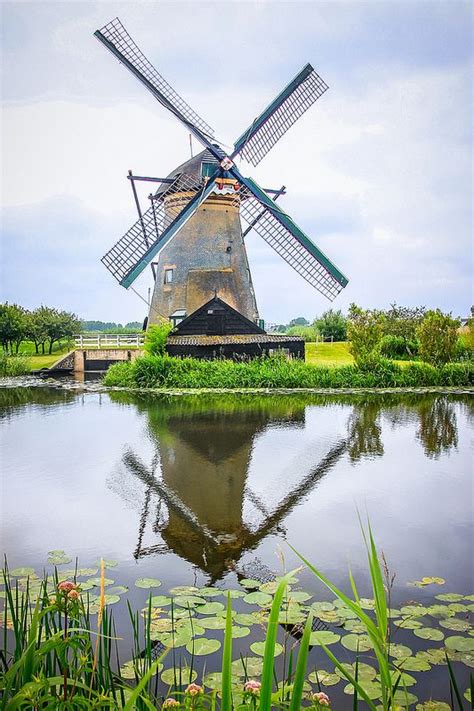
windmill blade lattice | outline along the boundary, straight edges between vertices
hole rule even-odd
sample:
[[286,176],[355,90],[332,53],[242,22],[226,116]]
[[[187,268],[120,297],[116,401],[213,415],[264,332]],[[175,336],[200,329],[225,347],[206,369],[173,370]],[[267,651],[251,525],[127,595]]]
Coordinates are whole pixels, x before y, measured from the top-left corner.
[[268,107],[261,114],[235,143],[233,156],[240,154],[255,167],[259,163],[277,142],[313,103],[322,96],[329,87],[316,72],[311,65],[307,64],[301,71]]
[[140,262],[146,259],[147,254],[153,249],[155,255],[159,249],[159,242],[165,231],[186,207],[201,187],[195,177],[181,174],[176,179],[166,190],[160,193],[159,200],[154,200],[152,205],[108,252],[103,256],[101,260],[114,277],[122,284],[132,269]]
[[[154,90],[155,97],[167,108],[171,110],[181,120],[185,119],[185,123],[190,122],[207,136],[212,137],[214,133],[213,129],[184,101],[155,68],[135,43],[118,18],[115,18],[94,34],[102,41],[106,39],[105,45],[110,49],[114,48],[114,54],[119,55],[125,60],[124,65],[132,71],[142,81],[140,73]],[[145,81],[146,87],[150,88]],[[164,97],[165,101],[159,96]]]

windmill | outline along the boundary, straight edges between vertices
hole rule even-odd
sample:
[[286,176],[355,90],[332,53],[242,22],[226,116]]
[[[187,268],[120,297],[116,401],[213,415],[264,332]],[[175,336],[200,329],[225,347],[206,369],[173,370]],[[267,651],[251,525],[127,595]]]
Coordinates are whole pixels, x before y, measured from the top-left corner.
[[[243,238],[252,229],[280,255],[294,270],[331,302],[348,283],[347,278],[276,203],[276,198],[285,192],[284,188],[277,190],[263,189],[251,178],[244,177],[234,161],[242,157],[256,167],[283,135],[329,87],[308,63],[235,142],[233,151],[228,155],[216,141],[213,131],[173,89],[147,59],[125,29],[119,19],[115,19],[93,34],[152,94],[160,104],[170,111],[203,146],[202,152],[176,169],[166,178],[154,178],[129,174],[139,215],[138,220],[102,258],[102,262],[123,287],[128,288],[149,264],[154,270],[155,284],[148,322],[155,322],[163,315],[176,325],[217,294],[234,309],[253,322],[258,320],[258,312]],[[137,179],[159,183],[158,190],[150,196],[151,205],[145,212],[141,211],[134,183]],[[241,219],[248,225],[242,232]]]

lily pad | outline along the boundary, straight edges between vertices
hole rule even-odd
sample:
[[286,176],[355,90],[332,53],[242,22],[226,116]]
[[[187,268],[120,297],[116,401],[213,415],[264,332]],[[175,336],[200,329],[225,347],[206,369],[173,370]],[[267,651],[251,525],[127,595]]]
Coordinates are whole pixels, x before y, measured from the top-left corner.
[[335,605],[329,602],[323,601],[319,601],[311,603],[311,608],[315,614],[321,611],[328,611],[333,610],[335,609]]
[[[265,642],[255,642],[250,645],[250,649],[256,654],[263,657],[265,648]],[[283,650],[283,646],[276,641],[275,646],[274,657],[279,656]]]
[[31,576],[35,574],[34,568],[30,567],[19,567],[10,571],[10,575],[11,575],[15,577],[24,577]]
[[335,685],[341,681],[341,677],[337,674],[324,670],[318,670],[309,674],[308,678],[310,682],[317,685],[318,683],[322,684],[326,686],[331,686]]
[[60,565],[70,563],[73,559],[67,555],[64,550],[53,550],[48,552],[48,556],[47,563],[53,565]]
[[244,597],[246,593],[244,592],[246,591],[238,590],[232,590],[226,589],[228,590],[222,591],[225,596],[229,595],[231,599],[235,599]]
[[174,596],[189,595],[193,595],[199,592],[199,588],[192,586],[177,586],[172,588],[169,592]]
[[[322,611],[318,612],[316,616],[321,620],[327,623],[332,624],[337,626],[342,625],[343,619],[341,616],[341,610],[332,610],[328,611]],[[351,617],[351,621],[355,621],[352,619]]]
[[[368,664],[359,662],[357,672],[358,676],[358,680],[363,681],[371,681],[375,679],[377,672],[375,668]],[[356,673],[356,664],[343,663],[342,665],[354,678]],[[339,668],[335,668],[335,672],[341,679],[346,679],[343,673]]]
[[226,623],[226,619],[223,617],[206,617],[208,618],[203,618],[199,620],[199,624],[206,629],[225,629]]
[[454,616],[455,612],[448,606],[438,604],[434,604],[427,608],[427,612],[429,615],[438,619],[445,617],[449,617]]
[[155,578],[146,577],[144,578],[140,578],[135,581],[135,587],[146,589],[160,587],[162,583],[161,581]]
[[[94,586],[100,587],[101,585],[101,579],[100,577],[96,577],[94,578],[89,578],[87,582],[88,582]],[[111,579],[105,578],[104,579],[104,586],[106,587],[112,585],[115,581]]]
[[405,616],[415,617],[419,617],[427,614],[428,610],[425,606],[421,605],[406,605],[401,607],[401,614]]
[[197,613],[205,615],[214,615],[224,610],[225,608],[224,604],[219,602],[210,602],[205,604],[197,605],[195,609]]
[[253,678],[261,675],[263,664],[263,659],[260,657],[249,656],[251,657],[241,658],[233,661],[231,665],[233,674],[240,676],[247,676],[247,678]]
[[315,631],[311,632],[309,644],[315,646],[320,646],[324,643],[325,647],[340,641],[341,636],[331,631],[324,631]]
[[120,596],[116,594],[105,594],[104,598],[105,602],[106,605],[113,604],[114,604],[120,601]]
[[404,671],[412,671],[416,672],[421,671],[429,671],[430,667],[430,663],[426,659],[426,658],[417,655],[413,656],[410,656],[404,659],[400,660],[398,666]]
[[237,613],[235,616],[234,621],[238,623],[246,626],[255,624],[257,620],[253,614],[254,613]]
[[369,637],[365,635],[353,634],[347,634],[342,637],[341,643],[345,648],[355,652],[358,650],[360,652],[364,652],[370,650],[372,647]]
[[373,599],[369,598],[360,598],[359,603],[361,608],[368,610],[373,610],[375,607],[375,602]]
[[469,606],[458,602],[453,602],[449,604],[448,605],[448,609],[454,612],[455,613],[460,613],[469,612]]
[[454,636],[450,636],[445,639],[445,645],[448,649],[457,651],[462,652],[474,652],[474,638],[470,637]]
[[274,594],[275,593],[277,589],[279,584],[278,581],[274,580],[262,584],[259,586],[259,590],[266,593],[270,594]]
[[125,593],[128,592],[128,588],[126,586],[118,585],[117,586],[109,587],[107,591],[107,595],[120,595]]
[[408,647],[404,645],[400,644],[394,644],[396,643],[390,645],[390,656],[396,659],[403,659],[407,657],[412,655],[412,650]]
[[290,591],[287,596],[288,600],[291,602],[305,602],[311,599],[311,595],[304,591]]
[[192,654],[200,656],[211,654],[217,651],[221,647],[221,643],[219,640],[202,637],[203,638],[197,638],[189,642],[186,646],[187,651]]
[[174,603],[179,606],[186,608],[191,607],[189,608],[194,608],[199,605],[203,605],[206,604],[203,598],[191,595],[181,595],[181,596],[174,598]]
[[447,665],[446,656],[444,648],[429,648],[431,649],[424,650],[417,653],[417,657],[424,659],[431,665]]
[[[368,681],[363,684],[364,691],[370,699],[376,699],[380,698],[382,693],[380,684],[373,682]],[[350,683],[344,687],[344,693],[350,695],[354,694],[354,686]]]
[[224,591],[217,588],[209,587],[202,587],[204,588],[199,588],[197,592],[198,592],[200,596],[209,597],[214,597],[219,596],[225,594],[227,594],[227,591]]
[[253,588],[259,588],[261,584],[261,582],[257,580],[247,578],[243,578],[245,579],[240,580],[240,584],[244,587],[252,589]]
[[418,701],[418,697],[414,694],[399,688],[396,691],[393,697],[395,702],[400,705],[402,705],[406,708]]
[[244,596],[243,600],[249,604],[255,604],[259,606],[264,607],[271,605],[272,601],[272,596],[266,593],[261,592],[257,591],[248,594]]
[[179,686],[180,681],[184,684],[192,683],[197,677],[197,672],[194,670],[191,672],[190,668],[186,667],[181,669],[177,668],[166,669],[166,670],[162,672],[161,677],[162,681],[167,685],[172,686],[175,682],[175,678]]
[[463,595],[462,594],[452,593],[445,593],[436,595],[435,594],[435,598],[442,601],[449,602],[457,602],[463,599]]
[[429,700],[422,703],[418,703],[416,706],[416,711],[451,711],[451,706],[445,702],[434,700]]
[[250,633],[250,628],[242,626],[237,625],[233,625],[232,628],[232,637],[235,638],[240,638],[248,636]]
[[98,572],[98,568],[81,568],[77,570],[77,576],[80,577],[87,577],[96,575]]
[[410,618],[401,618],[393,621],[394,625],[402,629],[409,629],[414,630],[422,627],[422,623],[419,620]]
[[[111,559],[103,559],[104,567],[107,568],[113,568],[117,567],[118,563],[118,561]],[[101,563],[100,559],[93,564],[93,565],[97,566],[100,570]]]
[[434,577],[425,576],[421,580],[417,581],[408,582],[408,585],[419,587],[423,587],[432,584],[442,585],[446,582],[443,578],[439,577]]
[[203,683],[207,688],[214,689],[220,689],[222,686],[222,672],[212,672],[205,675],[203,679]]
[[351,632],[355,634],[361,634],[366,633],[366,629],[363,623],[356,619],[347,619],[344,624],[344,629]]
[[[159,639],[165,647],[174,648],[178,648],[187,645],[191,641],[193,636],[190,630],[178,630],[173,634],[170,632],[161,633],[158,635],[152,637],[152,639]],[[153,628],[150,632],[153,633]]]
[[425,627],[421,627],[421,628],[413,630],[414,634],[418,637],[429,640],[436,641],[440,641],[444,639],[444,634],[439,630],[432,628]]
[[165,607],[171,604],[171,598],[167,596],[163,595],[159,595],[155,596],[151,596],[151,605],[154,607]]

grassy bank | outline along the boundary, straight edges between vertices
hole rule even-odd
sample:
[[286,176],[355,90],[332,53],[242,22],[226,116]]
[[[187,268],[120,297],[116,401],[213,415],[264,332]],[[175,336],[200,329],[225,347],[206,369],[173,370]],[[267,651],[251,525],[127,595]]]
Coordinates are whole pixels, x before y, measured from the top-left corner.
[[185,389],[204,388],[356,388],[438,386],[468,386],[474,384],[474,366],[470,363],[453,363],[437,368],[424,363],[410,363],[404,366],[384,359],[369,369],[360,369],[353,365],[335,367],[313,366],[300,361],[292,361],[277,357],[257,359],[247,362],[235,362],[228,360],[207,361],[188,358],[182,359],[165,356],[145,356],[134,361],[113,365],[106,374],[104,381],[106,385],[147,388],[181,388]]
[[306,363],[312,365],[316,365],[332,367],[347,365],[351,365],[355,362],[349,351],[349,342],[319,343],[308,342],[305,347],[306,357]]

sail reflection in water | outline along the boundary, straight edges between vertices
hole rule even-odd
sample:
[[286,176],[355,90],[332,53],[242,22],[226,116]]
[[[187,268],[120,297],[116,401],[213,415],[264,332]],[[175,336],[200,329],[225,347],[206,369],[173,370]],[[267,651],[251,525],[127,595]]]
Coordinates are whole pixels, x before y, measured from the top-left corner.
[[[118,490],[136,496],[138,491],[131,482],[140,482],[145,492],[138,528],[138,538],[134,556],[139,558],[171,551],[200,568],[213,581],[220,579],[226,571],[236,566],[245,553],[251,551],[269,534],[282,533],[285,519],[345,455],[355,467],[363,458],[381,457],[384,453],[382,421],[398,427],[418,421],[416,435],[428,456],[436,457],[457,444],[456,416],[451,401],[442,396],[408,397],[390,396],[325,397],[317,396],[190,396],[150,399],[113,392],[111,399],[135,406],[146,415],[148,432],[154,447],[152,461],[144,461],[139,452],[126,448],[121,465],[122,486]],[[303,428],[312,406],[341,406],[346,420],[339,434],[315,441],[310,457],[282,477],[268,475],[264,492],[254,490],[250,473],[255,445],[262,435],[277,427],[281,430]],[[277,463],[268,461],[266,467],[278,469]],[[109,484],[117,490],[117,482]]]

